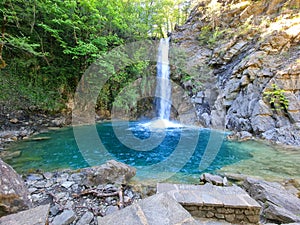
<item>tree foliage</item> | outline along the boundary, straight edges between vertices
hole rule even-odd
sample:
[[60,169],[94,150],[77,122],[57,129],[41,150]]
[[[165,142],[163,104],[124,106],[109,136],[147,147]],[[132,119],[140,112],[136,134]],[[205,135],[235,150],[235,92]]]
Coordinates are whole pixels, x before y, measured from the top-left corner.
[[[191,1],[175,0],[114,0],[30,0],[1,0],[0,6],[0,80],[3,86],[0,92],[0,100],[6,100],[12,95],[6,94],[15,90],[14,94],[19,95],[19,99],[26,98],[19,104],[27,103],[41,109],[49,110],[58,110],[74,91],[80,78],[89,65],[112,49],[126,43],[149,38],[165,36],[167,32],[172,30],[175,24],[183,23],[187,16]],[[138,77],[148,64],[143,65],[133,65],[121,71],[113,77],[100,98],[99,104],[103,104],[103,107],[107,107],[115,94],[129,81]]]

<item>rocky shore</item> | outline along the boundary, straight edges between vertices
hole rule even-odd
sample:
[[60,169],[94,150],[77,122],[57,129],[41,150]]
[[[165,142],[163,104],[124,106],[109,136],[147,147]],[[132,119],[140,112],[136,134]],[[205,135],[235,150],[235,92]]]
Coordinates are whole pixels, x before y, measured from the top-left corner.
[[49,113],[37,112],[26,110],[13,110],[2,105],[0,105],[0,152],[4,149],[7,144],[14,141],[25,139],[35,134],[48,131],[49,128],[54,127],[62,127],[67,125],[71,123],[71,119],[70,116],[61,114],[49,115]]
[[[122,215],[130,221],[134,218],[124,212],[135,210],[137,206],[142,207],[145,213],[153,216],[152,210],[159,214],[159,209],[152,208],[156,204],[163,208],[168,205],[167,209],[175,207],[178,212],[183,213],[195,224],[231,224],[222,220],[218,212],[210,211],[206,213],[206,217],[193,219],[190,214],[186,211],[175,201],[166,196],[153,193],[145,193],[143,190],[129,184],[129,180],[135,175],[136,169],[112,160],[100,166],[75,170],[68,170],[29,174],[21,178],[10,166],[0,160],[1,183],[0,190],[0,224],[16,224],[22,220],[23,224],[35,224],[34,221],[44,219],[37,224],[64,225],[93,225],[104,224],[114,224],[114,221],[123,221],[117,215]],[[224,191],[231,187],[235,189],[242,188],[260,205],[260,224],[299,224],[300,220],[299,214],[300,210],[300,184],[291,179],[283,185],[275,182],[269,182],[246,177],[238,187],[231,183],[233,179],[207,174],[203,174],[199,185],[208,190],[212,189],[211,185],[224,186]],[[239,214],[240,210],[236,209],[234,214],[229,217],[242,218]],[[211,223],[207,220],[213,215],[219,220]],[[169,216],[176,220],[176,212],[168,212]],[[212,193],[204,199],[212,201],[211,197],[215,197]],[[163,218],[156,217],[155,222]],[[160,223],[172,225],[174,223]],[[233,205],[229,207],[240,207]],[[204,223],[197,221],[208,221]],[[121,210],[128,207],[128,210]],[[222,187],[218,188],[222,192]]]

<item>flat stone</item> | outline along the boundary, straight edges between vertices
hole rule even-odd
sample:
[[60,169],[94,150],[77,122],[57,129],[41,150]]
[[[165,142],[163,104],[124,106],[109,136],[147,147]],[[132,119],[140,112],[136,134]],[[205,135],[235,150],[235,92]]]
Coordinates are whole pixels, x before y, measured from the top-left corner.
[[223,202],[216,198],[217,197],[211,194],[206,193],[202,193],[203,205],[210,206],[223,206]]
[[72,210],[64,210],[63,212],[54,218],[52,223],[50,224],[53,225],[68,225],[72,223],[76,218],[76,215],[74,211]]
[[194,219],[184,208],[171,197],[165,193],[157,194],[142,200],[134,204],[119,211],[104,217],[98,217],[98,225],[116,225],[114,224],[122,225],[126,225],[130,224],[135,225],[146,225],[144,224],[153,225],[158,225],[156,224],[164,225],[175,224],[182,225],[180,224],[191,225],[197,225],[202,224]]
[[204,185],[191,185],[173,184],[157,183],[157,192],[160,193],[166,192],[174,198],[180,203],[184,205],[197,205],[228,206],[247,208],[250,207],[260,208],[260,205],[248,195],[246,191],[237,186],[224,187],[220,187],[212,185],[208,183]]
[[67,189],[73,185],[74,184],[76,183],[71,181],[70,181],[66,181],[62,183],[61,186],[67,188]]
[[48,217],[50,206],[50,204],[46,204],[48,205],[44,205],[29,209],[29,210],[18,212],[20,213],[13,214],[6,216],[0,218],[0,225],[44,225],[48,224]]
[[[159,183],[157,186],[157,192],[166,193],[169,195],[191,212],[192,215],[197,216],[209,218],[214,217],[232,222],[244,222],[244,216],[240,218],[233,216],[225,216],[226,212],[236,212],[238,209],[242,214],[247,210],[252,210],[251,221],[259,221],[259,211],[261,207],[257,202],[248,195],[246,191],[236,185],[228,187],[222,187],[213,185],[209,183],[202,185],[190,185],[172,184]],[[198,210],[195,210],[195,207],[198,208]]]

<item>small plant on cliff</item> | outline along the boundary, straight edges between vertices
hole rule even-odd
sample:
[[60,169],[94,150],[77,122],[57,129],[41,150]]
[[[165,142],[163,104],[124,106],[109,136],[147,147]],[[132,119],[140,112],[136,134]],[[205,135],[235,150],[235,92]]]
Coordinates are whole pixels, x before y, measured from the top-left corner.
[[276,84],[272,84],[272,88],[270,91],[266,91],[263,93],[265,98],[269,103],[271,106],[272,110],[282,110],[286,111],[289,105],[289,101],[284,94],[285,92],[284,90],[279,88]]
[[205,45],[205,44],[209,46],[209,47],[213,47],[217,41],[221,39],[223,32],[225,32],[225,30],[220,30],[219,27],[217,27],[214,29],[210,26],[203,26],[201,30],[201,32],[198,38],[198,42],[199,41],[201,45]]

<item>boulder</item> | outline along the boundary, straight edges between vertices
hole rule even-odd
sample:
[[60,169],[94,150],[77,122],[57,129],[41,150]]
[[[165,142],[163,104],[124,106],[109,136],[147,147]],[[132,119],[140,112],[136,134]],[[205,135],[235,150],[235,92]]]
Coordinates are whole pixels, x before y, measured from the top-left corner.
[[83,182],[88,186],[97,186],[101,184],[126,184],[131,178],[135,176],[136,172],[136,169],[125,164],[114,160],[109,160],[111,161],[108,161],[104,164],[99,166],[95,166],[90,168],[83,169],[83,172],[86,173],[86,177],[85,177]]
[[116,225],[114,224],[122,225],[126,225],[130,224],[139,225],[147,224],[152,225],[163,225],[178,224],[193,225],[202,224],[194,219],[178,202],[167,194],[165,192],[161,194],[157,194],[142,200],[130,206],[111,214],[104,217],[98,217],[98,225]]
[[243,184],[244,189],[248,192],[250,196],[254,198],[262,206],[262,210],[261,214],[264,220],[268,222],[283,223],[287,223],[300,222],[300,214],[299,216],[300,208],[300,199],[295,196],[287,191],[281,184],[274,182],[269,182],[261,180],[257,180],[252,178],[246,178]]
[[48,216],[49,212],[50,204],[46,204],[48,205],[43,205],[20,212],[6,216],[0,218],[0,225],[47,225],[48,223]]
[[31,203],[29,197],[29,193],[27,188],[24,182],[21,178],[15,171],[12,167],[7,164],[0,159],[0,216],[18,212],[27,209],[31,207]]

